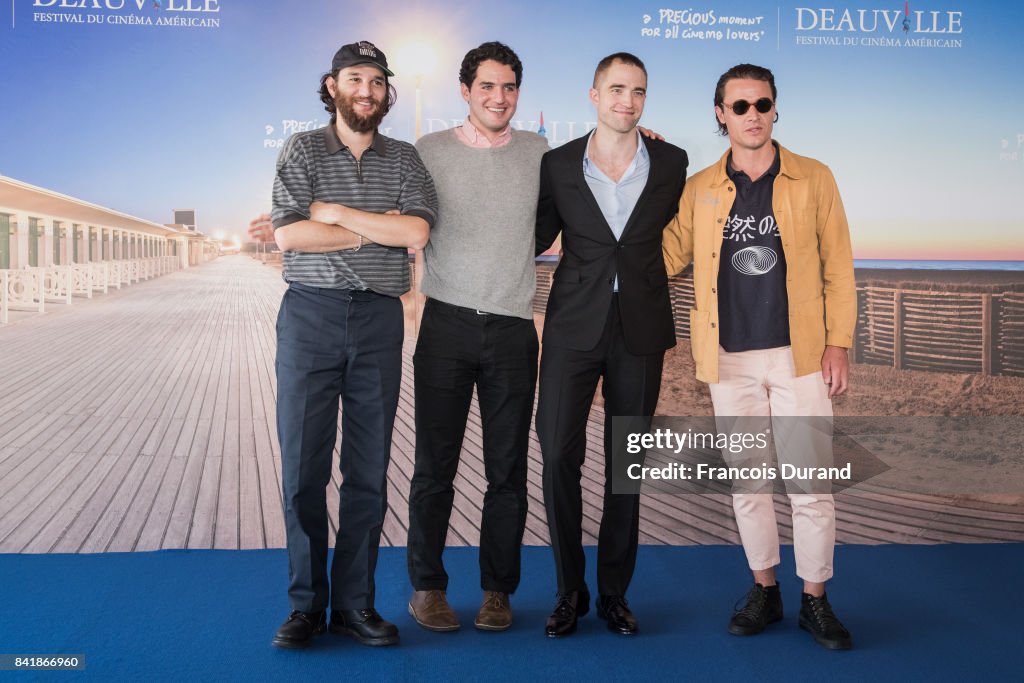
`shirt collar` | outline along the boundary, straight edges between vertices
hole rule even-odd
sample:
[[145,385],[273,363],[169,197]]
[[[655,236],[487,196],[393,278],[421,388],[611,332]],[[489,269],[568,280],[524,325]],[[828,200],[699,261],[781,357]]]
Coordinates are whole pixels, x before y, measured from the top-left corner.
[[[774,160],[764,175],[775,177],[779,175],[781,167],[781,155],[778,144],[772,141],[775,152]],[[735,182],[739,176],[743,176],[749,180],[749,176],[743,171],[735,169],[732,164],[732,155],[730,150],[727,157],[726,166],[726,174]]]
[[[649,153],[639,132],[640,131],[636,131],[638,142],[638,147],[635,155],[630,165],[620,180],[627,178],[641,165],[649,160]],[[589,154],[590,145],[593,138],[593,131],[589,136],[585,147],[583,161],[584,173],[590,172],[592,168],[600,170],[591,160]]]
[[[343,149],[347,149],[347,146],[341,141],[334,124],[332,123],[323,128],[327,153],[332,155]],[[370,146],[378,155],[385,156],[386,150],[386,144],[383,136],[375,130],[373,140]]]
[[504,145],[511,137],[511,122],[498,134],[494,141],[490,141],[475,125],[468,114],[462,125],[464,135],[474,145],[481,144],[486,141],[490,147],[498,147]]

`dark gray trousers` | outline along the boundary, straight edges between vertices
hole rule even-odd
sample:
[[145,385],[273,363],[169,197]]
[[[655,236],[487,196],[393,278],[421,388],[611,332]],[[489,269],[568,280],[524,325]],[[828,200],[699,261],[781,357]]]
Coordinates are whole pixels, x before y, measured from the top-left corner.
[[[276,366],[278,386],[277,423],[281,450],[284,505],[289,566],[289,597],[292,609],[308,612],[326,609],[356,609],[374,606],[374,574],[382,528],[387,508],[386,478],[401,379],[403,328],[402,304],[398,299],[367,292],[320,289],[292,283],[284,295],[277,322],[278,344]],[[326,488],[330,482],[333,450],[337,439],[339,399],[342,407],[341,476],[339,520],[329,586],[327,571],[328,527]]]

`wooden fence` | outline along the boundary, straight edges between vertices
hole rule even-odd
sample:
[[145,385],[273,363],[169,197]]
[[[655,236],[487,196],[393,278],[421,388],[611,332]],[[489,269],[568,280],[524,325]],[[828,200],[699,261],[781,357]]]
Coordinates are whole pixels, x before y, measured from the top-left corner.
[[854,352],[855,361],[892,366],[896,368],[945,372],[1024,376],[1024,292],[1005,291],[946,291],[865,285],[858,287],[858,322]]
[[1024,376],[1024,292],[1007,292],[1000,297],[998,302],[997,333],[995,340],[995,350],[998,354],[999,361],[998,368],[1000,374]]

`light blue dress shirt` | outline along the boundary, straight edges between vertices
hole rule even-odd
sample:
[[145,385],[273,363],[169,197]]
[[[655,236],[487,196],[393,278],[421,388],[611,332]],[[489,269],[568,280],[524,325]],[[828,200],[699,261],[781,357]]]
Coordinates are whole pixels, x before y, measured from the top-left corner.
[[[637,151],[629,166],[617,183],[611,180],[589,157],[590,138],[584,152],[583,163],[583,173],[587,183],[616,239],[620,240],[627,222],[648,180],[650,169],[650,157],[637,131]],[[616,274],[613,291],[618,291],[618,278]]]

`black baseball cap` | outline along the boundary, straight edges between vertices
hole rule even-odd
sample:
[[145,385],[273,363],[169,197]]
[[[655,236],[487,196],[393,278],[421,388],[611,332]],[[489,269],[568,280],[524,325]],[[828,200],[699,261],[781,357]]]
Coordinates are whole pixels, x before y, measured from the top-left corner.
[[336,52],[332,61],[332,73],[336,73],[340,69],[360,64],[370,64],[380,68],[388,77],[394,77],[394,73],[387,68],[387,60],[383,52],[378,49],[375,45],[367,41],[360,42],[344,45]]

